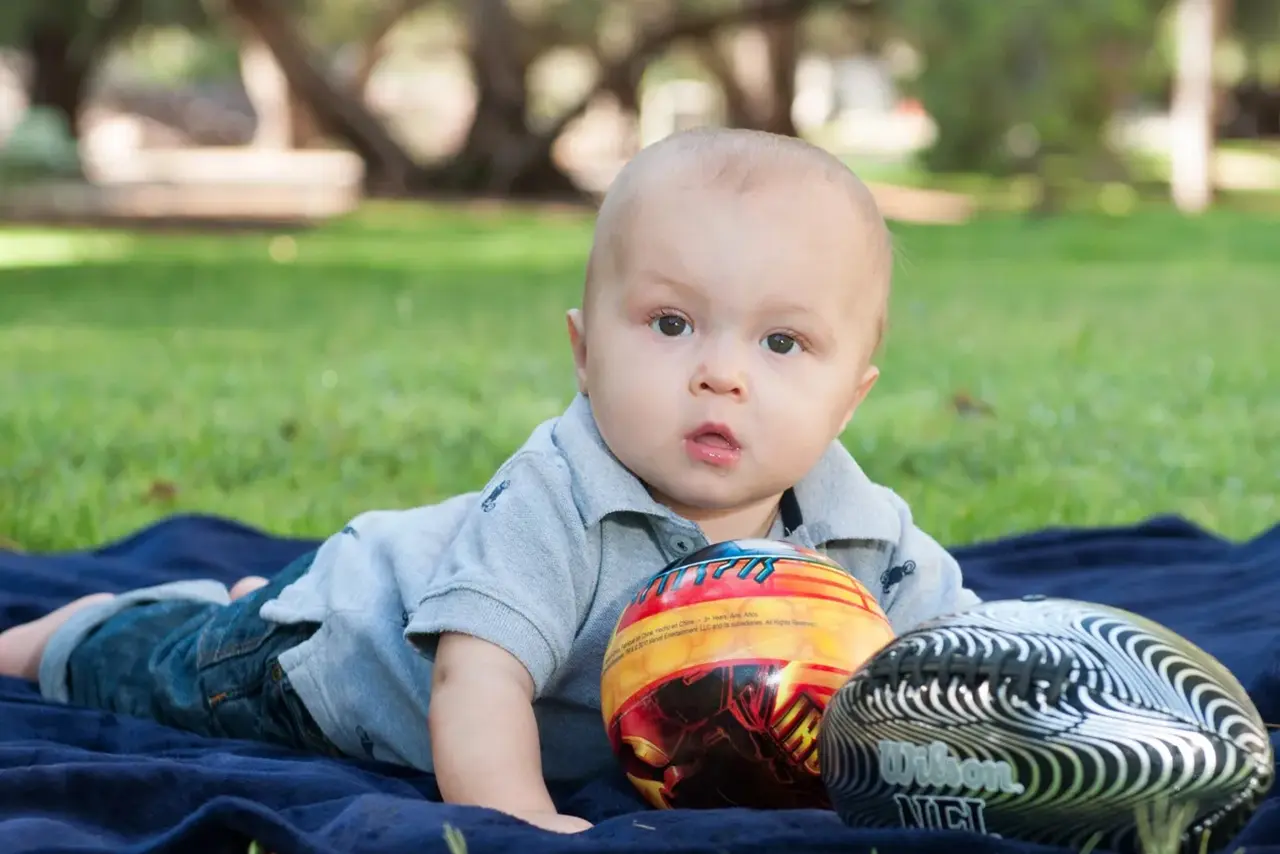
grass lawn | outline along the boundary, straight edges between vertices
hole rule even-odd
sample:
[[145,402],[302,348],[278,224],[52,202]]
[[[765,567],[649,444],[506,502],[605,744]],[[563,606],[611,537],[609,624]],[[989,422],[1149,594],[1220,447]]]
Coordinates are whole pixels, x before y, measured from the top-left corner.
[[[363,509],[421,504],[479,486],[537,422],[560,412],[574,390],[562,312],[576,300],[590,228],[582,217],[376,206],[345,222],[283,240],[266,235],[163,236],[124,233],[0,230],[0,538],[32,551],[87,546],[180,510],[225,514],[280,533],[325,535]],[[844,438],[868,472],[906,496],[927,529],[949,545],[1048,525],[1125,523],[1158,513],[1180,513],[1232,537],[1245,537],[1280,520],[1280,221],[1224,211],[1196,221],[1146,211],[1129,219],[1077,216],[1049,222],[991,219],[960,227],[896,227],[901,257],[883,378]]]

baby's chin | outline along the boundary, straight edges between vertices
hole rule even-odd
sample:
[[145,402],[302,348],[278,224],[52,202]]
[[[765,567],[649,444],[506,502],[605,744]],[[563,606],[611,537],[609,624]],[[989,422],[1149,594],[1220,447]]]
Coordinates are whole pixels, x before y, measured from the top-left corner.
[[754,488],[759,485],[739,482],[734,477],[713,475],[673,477],[655,474],[649,478],[641,477],[654,499],[683,515],[696,517],[702,515],[715,516],[743,509],[782,491]]

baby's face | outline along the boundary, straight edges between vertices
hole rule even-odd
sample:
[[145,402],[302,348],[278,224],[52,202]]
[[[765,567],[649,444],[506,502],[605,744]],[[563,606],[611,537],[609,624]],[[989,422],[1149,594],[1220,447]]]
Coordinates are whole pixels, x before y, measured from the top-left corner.
[[700,511],[729,511],[773,498],[803,477],[843,428],[877,376],[869,361],[874,347],[885,284],[871,279],[888,275],[882,246],[845,196],[784,185],[745,194],[705,187],[661,194],[660,203],[639,205],[627,227],[626,248],[604,278],[584,320],[586,345],[579,350],[579,373],[605,440],[622,463],[644,481],[658,500],[696,520]]

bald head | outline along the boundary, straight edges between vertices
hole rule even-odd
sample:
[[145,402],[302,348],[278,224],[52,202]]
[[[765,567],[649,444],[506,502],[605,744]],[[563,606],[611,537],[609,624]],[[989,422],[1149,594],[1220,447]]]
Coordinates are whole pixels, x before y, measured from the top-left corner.
[[598,211],[593,245],[589,257],[583,299],[584,314],[588,315],[598,291],[623,277],[640,249],[634,241],[637,221],[646,217],[667,217],[681,213],[681,199],[692,193],[714,192],[742,205],[767,196],[790,198],[798,208],[825,212],[845,224],[846,250],[859,256],[859,275],[846,285],[860,290],[866,306],[875,316],[877,346],[884,323],[892,265],[892,247],[889,233],[869,188],[844,164],[828,151],[797,138],[743,129],[705,128],[676,133],[642,149],[617,175]]

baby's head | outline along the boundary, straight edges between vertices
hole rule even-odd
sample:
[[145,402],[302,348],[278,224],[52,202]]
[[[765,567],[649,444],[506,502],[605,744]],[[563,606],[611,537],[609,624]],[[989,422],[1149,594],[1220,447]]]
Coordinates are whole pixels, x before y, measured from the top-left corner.
[[657,500],[696,521],[771,502],[805,475],[846,425],[879,375],[872,363],[885,323],[892,262],[891,238],[869,191],[848,168],[826,151],[796,139],[743,130],[699,130],[673,135],[642,150],[619,174],[600,208],[581,308],[568,316],[580,389],[589,397],[602,435],[616,457],[645,483]]

